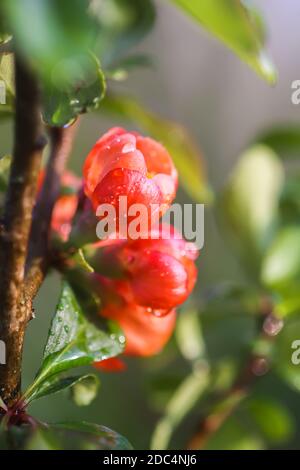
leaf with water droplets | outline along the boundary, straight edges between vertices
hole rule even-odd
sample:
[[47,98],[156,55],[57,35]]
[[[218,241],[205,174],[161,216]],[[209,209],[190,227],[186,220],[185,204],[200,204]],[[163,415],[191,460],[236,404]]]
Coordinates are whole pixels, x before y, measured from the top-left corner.
[[64,283],[61,295],[58,304],[56,313],[52,321],[44,354],[43,361],[36,378],[34,382],[25,393],[24,398],[26,400],[33,395],[36,388],[40,387],[46,381],[60,373],[75,367],[86,365],[116,356],[122,352],[125,344],[125,338],[118,326],[113,322],[107,322],[107,330],[101,329],[86,319],[69,284]]

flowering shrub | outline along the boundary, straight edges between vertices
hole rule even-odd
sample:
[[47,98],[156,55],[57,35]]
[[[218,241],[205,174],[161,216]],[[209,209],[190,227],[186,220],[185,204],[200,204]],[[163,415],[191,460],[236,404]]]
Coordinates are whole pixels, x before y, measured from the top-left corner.
[[[8,127],[14,129],[12,155],[0,156],[0,449],[63,449],[131,450],[128,439],[100,424],[81,421],[47,424],[43,407],[32,412],[32,402],[66,390],[76,406],[88,406],[97,396],[101,377],[104,382],[97,408],[108,421],[124,416],[125,434],[132,438],[131,417],[138,423],[137,439],[149,437],[148,425],[160,413],[149,445],[153,450],[177,446],[173,435],[189,415],[199,422],[189,431],[189,420],[182,426],[181,445],[188,449],[227,448],[273,448],[290,441],[296,427],[291,409],[299,391],[299,289],[300,281],[299,176],[292,165],[284,164],[294,150],[299,155],[299,128],[277,128],[260,135],[240,157],[223,189],[215,191],[209,181],[204,157],[185,128],[146,109],[136,98],[122,95],[117,83],[128,78],[132,68],[150,64],[147,57],[129,53],[130,48],[137,45],[153,27],[160,3],[149,0],[71,0],[49,0],[1,0],[0,5],[0,128],[5,142]],[[255,8],[241,0],[170,0],[171,4],[219,39],[263,79],[274,85],[277,74],[265,50],[264,22]],[[182,203],[187,201],[208,212],[207,251],[219,246],[210,264],[201,249],[201,236],[190,239],[188,232],[202,232],[189,213],[189,231],[178,227],[176,217],[168,219],[177,196]],[[91,143],[89,126],[74,153],[81,157],[71,172],[69,163],[77,130],[89,112],[96,118],[110,115],[114,126],[99,138],[85,158]],[[47,306],[45,291],[58,297],[40,364],[33,380],[28,371],[34,361],[23,360],[25,333],[29,324],[29,350],[34,355],[45,324]],[[229,273],[230,245],[240,263],[236,274]],[[179,81],[192,72],[181,68],[180,51],[176,51]],[[205,110],[201,104],[198,117],[206,121]],[[217,280],[212,287],[206,287],[212,273]],[[140,132],[119,127],[122,121]],[[71,370],[83,367],[87,369],[75,376]],[[65,414],[64,406],[56,406],[56,413]],[[26,388],[22,383],[22,370],[25,366]],[[47,401],[47,414],[51,416],[51,401]],[[264,380],[263,387],[255,387],[259,379]],[[124,372],[113,376],[102,372]],[[217,134],[210,121],[211,135]]]

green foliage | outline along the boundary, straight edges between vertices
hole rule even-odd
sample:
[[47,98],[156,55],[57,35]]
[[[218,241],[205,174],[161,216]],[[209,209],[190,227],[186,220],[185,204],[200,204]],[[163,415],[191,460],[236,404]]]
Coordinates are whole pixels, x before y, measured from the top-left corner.
[[26,401],[30,401],[37,396],[38,397],[66,387],[73,378],[63,379],[58,378],[58,375],[72,368],[93,363],[99,361],[115,356],[121,353],[123,349],[125,340],[123,335],[115,324],[110,323],[108,327],[108,331],[101,330],[85,318],[72,290],[68,284],[64,283],[60,299],[58,304],[56,313],[53,319],[44,353],[42,364],[33,383],[25,393],[24,397]]
[[6,117],[12,112],[14,105],[14,98],[15,94],[14,85],[14,63],[13,54],[0,54],[0,81],[4,82],[5,88],[5,92],[6,104],[0,104],[0,118]]
[[286,157],[299,157],[300,145],[300,127],[295,124],[287,125],[277,126],[259,135],[256,140],[263,143],[273,149],[278,154],[285,158]]
[[268,442],[274,445],[282,443],[291,437],[294,430],[294,423],[291,416],[285,407],[284,407],[279,403],[268,398],[257,397],[249,401],[248,408],[251,416],[259,430]]
[[37,0],[26,0],[22,2],[15,0],[4,0],[1,6],[2,12],[6,17],[13,33],[16,47],[34,67],[42,82],[44,97],[44,118],[50,125],[59,126],[68,124],[79,114],[97,106],[104,94],[105,88],[104,76],[100,68],[99,62],[92,56],[90,51],[95,41],[96,29],[96,22],[88,15],[86,2],[81,0],[73,0],[72,5],[72,14],[70,14],[70,3],[65,0],[48,0],[41,2]]
[[131,445],[124,437],[108,428],[100,425],[84,422],[80,423],[76,422],[53,424],[37,424],[34,428],[30,426],[11,427],[7,430],[0,430],[0,449],[31,450],[128,450],[132,449]]
[[267,286],[274,287],[284,287],[290,284],[294,281],[300,281],[300,225],[298,226],[286,226],[279,231],[268,250],[264,258],[262,268],[262,280]]
[[220,198],[220,204],[221,214],[231,237],[245,262],[245,266],[257,277],[262,255],[275,230],[278,217],[278,211],[279,199],[284,179],[284,171],[279,159],[271,149],[262,145],[258,145],[249,149],[241,156],[225,189]]
[[155,11],[151,0],[91,0],[89,10],[97,20],[97,48],[105,66],[110,66],[122,60],[122,55],[130,48],[135,45],[150,31],[153,26],[155,18]]
[[276,340],[273,360],[275,369],[281,378],[296,391],[300,392],[300,381],[299,352],[298,354],[300,343],[299,344],[300,336],[300,322],[299,311],[287,317],[285,325],[283,329]]
[[5,156],[3,156],[0,160],[0,191],[2,192],[6,191],[8,182],[9,173],[11,162],[11,157],[7,155]]
[[251,11],[245,4],[239,0],[170,0],[197,21],[202,26],[223,42],[256,71],[260,75],[270,83],[274,83],[276,79],[276,73],[270,60],[264,50],[263,44],[264,34],[262,34],[262,20],[260,20],[256,11]]
[[128,97],[117,95],[107,95],[101,109],[110,113],[122,119],[129,120],[144,131],[163,144],[169,151],[179,173],[179,180],[185,190],[194,200],[208,204],[212,202],[213,196],[211,189],[209,187],[203,158],[186,129],[174,122],[162,118],[148,110],[134,99]]

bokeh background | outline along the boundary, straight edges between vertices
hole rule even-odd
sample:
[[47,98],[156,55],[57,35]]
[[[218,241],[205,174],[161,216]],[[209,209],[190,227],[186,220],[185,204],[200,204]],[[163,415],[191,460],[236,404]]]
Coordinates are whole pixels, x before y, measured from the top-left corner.
[[[119,90],[136,96],[151,109],[165,117],[178,121],[189,129],[204,154],[211,186],[217,190],[221,188],[240,153],[258,133],[278,123],[299,122],[300,107],[291,103],[291,82],[300,78],[299,29],[300,5],[298,0],[263,0],[254,2],[264,15],[268,26],[268,50],[276,65],[279,74],[278,83],[274,88],[267,85],[220,43],[200,29],[190,20],[166,2],[157,1],[157,19],[155,28],[137,51],[151,55],[154,63],[152,67],[133,71],[128,81],[117,86]],[[66,397],[48,397],[32,405],[37,416],[50,422],[83,419],[103,424],[125,435],[136,448],[148,448],[151,435],[168,395],[168,389],[153,392],[153,385],[162,372],[175,382],[186,374],[188,366],[182,359],[174,360],[177,347],[173,344],[161,355],[152,359],[142,360],[132,359],[127,361],[128,368],[126,372],[118,374],[101,373],[101,392],[89,408],[78,408]],[[238,262],[228,248],[217,228],[213,215],[207,209],[205,224],[205,245],[199,260],[198,296],[211,285],[221,281],[235,281],[243,275]],[[28,327],[24,365],[24,384],[30,383],[38,367],[50,320],[53,313],[59,292],[59,277],[53,273],[43,286],[35,303],[36,317]],[[283,443],[270,443],[269,447],[297,448],[297,440],[300,435],[300,396],[284,385],[271,373],[260,381],[255,392],[271,398],[277,398],[291,411],[295,432]],[[94,114],[83,116],[74,148],[71,166],[79,175],[85,157],[93,144],[108,127],[124,123]],[[240,447],[260,447],[259,438],[250,438],[243,443],[237,425],[233,427],[226,423],[210,447],[228,447],[239,446],[233,442],[240,442]],[[192,414],[177,431],[172,441],[172,447],[184,446],[202,411],[195,409]],[[226,351],[227,343],[234,340],[240,333],[240,329],[225,321],[213,340],[215,345]],[[10,122],[0,122],[0,155],[11,153],[12,129]],[[238,411],[233,418],[241,426],[252,427],[244,422]],[[187,198],[183,193],[179,197],[184,202]]]

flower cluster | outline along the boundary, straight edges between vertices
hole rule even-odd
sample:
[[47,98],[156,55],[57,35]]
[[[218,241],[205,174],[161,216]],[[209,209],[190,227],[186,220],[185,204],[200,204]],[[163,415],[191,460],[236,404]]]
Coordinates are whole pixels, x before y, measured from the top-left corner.
[[[158,223],[155,227],[151,226],[139,239],[119,239],[97,242],[91,262],[97,273],[92,276],[101,296],[101,316],[118,321],[126,336],[126,355],[148,356],[158,353],[168,341],[174,329],[176,317],[175,308],[186,300],[195,285],[197,272],[194,262],[198,255],[198,250],[192,244],[185,241],[173,227]],[[113,128],[99,139],[84,162],[82,186],[86,201],[96,212],[99,205],[108,203],[117,208],[119,200],[122,196],[126,196],[128,213],[122,214],[117,211],[117,219],[130,217],[130,208],[133,204],[141,203],[149,207],[156,203],[159,213],[158,220],[175,198],[178,181],[177,171],[168,152],[160,143],[136,133],[130,133],[120,128]],[[70,232],[71,221],[75,211],[74,194],[64,194],[56,203],[51,227],[65,240]],[[119,369],[121,366],[117,359],[101,362],[98,367]],[[70,181],[70,176],[65,176],[64,184]]]

